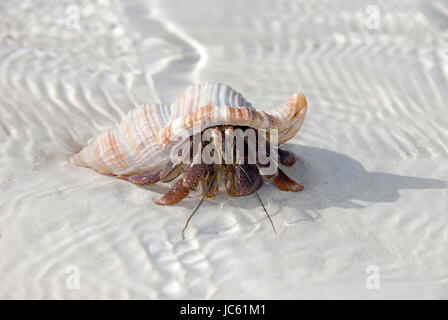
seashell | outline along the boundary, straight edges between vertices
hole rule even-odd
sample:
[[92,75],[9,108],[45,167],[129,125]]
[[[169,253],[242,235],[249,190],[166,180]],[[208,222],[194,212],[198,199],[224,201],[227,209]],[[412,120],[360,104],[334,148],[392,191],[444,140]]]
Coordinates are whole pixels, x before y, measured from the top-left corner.
[[76,165],[91,168],[102,174],[119,175],[130,175],[150,172],[163,167],[168,163],[171,149],[178,142],[175,138],[180,136],[185,130],[192,135],[194,122],[199,121],[202,129],[215,126],[226,125],[244,126],[266,130],[277,129],[279,145],[295,136],[303,124],[307,109],[306,97],[302,94],[297,93],[291,96],[286,102],[269,112],[255,110],[251,103],[246,100],[243,95],[226,84],[218,83],[207,83],[194,85],[185,90],[171,105],[161,104],[144,105],[129,112],[117,128],[108,130],[96,137],[83,149],[70,160]]

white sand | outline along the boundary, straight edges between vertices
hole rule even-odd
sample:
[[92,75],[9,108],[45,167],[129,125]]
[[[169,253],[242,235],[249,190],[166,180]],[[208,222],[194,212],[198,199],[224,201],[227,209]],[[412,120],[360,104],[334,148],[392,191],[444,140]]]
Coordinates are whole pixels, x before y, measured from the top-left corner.
[[[448,7],[446,1],[186,1],[100,1],[99,5],[78,4],[81,11],[80,30],[74,30],[71,15],[74,1],[44,1],[43,7],[30,0],[0,4],[0,298],[444,298],[448,298],[448,118],[447,113],[448,89]],[[298,89],[306,94],[310,109],[302,131],[287,146],[299,156],[298,164],[286,171],[306,187],[299,194],[285,193],[267,184],[259,191],[280,233],[275,235],[255,196],[231,199],[224,193],[203,205],[192,221],[183,242],[180,231],[199,197],[193,196],[174,207],[158,207],[152,202],[169,189],[168,184],[142,188],[70,164],[67,160],[93,136],[117,124],[127,111],[142,103],[169,102],[191,83],[216,80],[234,86],[260,109],[276,106]],[[370,4],[379,9],[379,29],[369,29],[366,10]],[[366,287],[368,265],[379,271],[379,290]],[[79,270],[79,290],[73,281]]]

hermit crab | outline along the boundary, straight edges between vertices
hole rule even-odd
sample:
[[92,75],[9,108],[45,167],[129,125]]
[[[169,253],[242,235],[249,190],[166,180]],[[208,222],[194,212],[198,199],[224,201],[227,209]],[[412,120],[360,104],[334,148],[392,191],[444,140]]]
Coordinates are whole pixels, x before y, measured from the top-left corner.
[[278,147],[297,134],[304,121],[307,109],[306,97],[300,93],[294,94],[283,104],[268,112],[256,110],[241,94],[228,85],[220,83],[207,83],[190,86],[171,105],[159,104],[144,105],[129,112],[117,128],[108,130],[91,140],[86,147],[72,157],[72,162],[77,165],[94,169],[99,173],[111,175],[137,185],[148,185],[172,180],[182,175],[166,194],[155,202],[159,205],[172,205],[182,200],[193,190],[201,190],[203,196],[201,201],[216,197],[221,179],[230,196],[243,196],[256,193],[257,189],[261,187],[264,178],[272,179],[275,186],[284,191],[299,192],[304,188],[287,176],[276,164],[291,166],[295,163],[294,153]]

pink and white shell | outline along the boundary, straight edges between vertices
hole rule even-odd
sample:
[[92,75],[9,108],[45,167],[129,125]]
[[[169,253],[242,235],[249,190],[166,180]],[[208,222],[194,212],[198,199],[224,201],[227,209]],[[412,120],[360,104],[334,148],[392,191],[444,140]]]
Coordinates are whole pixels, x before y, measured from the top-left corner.
[[145,105],[131,110],[116,129],[109,129],[90,141],[86,147],[72,157],[71,162],[77,165],[91,168],[103,174],[120,175],[126,175],[149,172],[161,167],[169,160],[171,148],[178,143],[178,139],[185,130],[191,135],[193,131],[193,123],[199,121],[203,130],[209,127],[221,125],[236,125],[268,130],[278,129],[278,143],[282,144],[296,135],[304,121],[307,109],[306,97],[300,93],[294,94],[283,104],[269,112],[258,111],[238,92],[228,85],[219,83],[195,84],[186,90],[171,105],[159,104]]

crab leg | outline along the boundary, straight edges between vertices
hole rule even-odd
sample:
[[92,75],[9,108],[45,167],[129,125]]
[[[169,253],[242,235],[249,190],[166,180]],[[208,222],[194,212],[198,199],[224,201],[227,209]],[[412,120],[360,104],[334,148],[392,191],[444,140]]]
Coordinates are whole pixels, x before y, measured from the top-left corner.
[[172,174],[176,174],[176,170],[175,170],[178,166],[169,161],[165,167],[146,174],[139,174],[128,176],[118,176],[117,179],[124,180],[132,183],[138,185],[149,185],[166,179],[171,178]]
[[290,178],[280,169],[278,169],[278,170],[274,177],[274,183],[280,190],[285,191],[298,192],[303,190],[303,186],[297,183]]
[[171,205],[176,203],[180,201],[188,195],[190,190],[189,189],[187,185],[186,187],[184,180],[180,179],[168,192],[156,201],[156,204],[161,205]]
[[295,164],[296,160],[295,154],[290,151],[278,148],[278,152],[279,160],[281,164],[287,166],[291,166]]
[[218,167],[212,164],[208,164],[210,165],[205,165],[204,170],[202,173],[201,179],[201,183],[204,196],[208,199],[212,199],[215,198],[216,194],[218,193],[219,183],[218,171],[219,169]]
[[242,164],[237,166],[233,166],[231,165],[227,167],[226,180],[226,188],[229,195],[233,197],[238,196],[243,196],[248,195],[252,193],[256,190],[260,188],[263,182],[256,165],[250,164]]
[[156,204],[161,205],[172,205],[180,201],[188,195],[191,189],[195,191],[199,183],[200,179],[204,166],[203,164],[191,164],[187,169],[182,178],[164,195],[156,201]]

